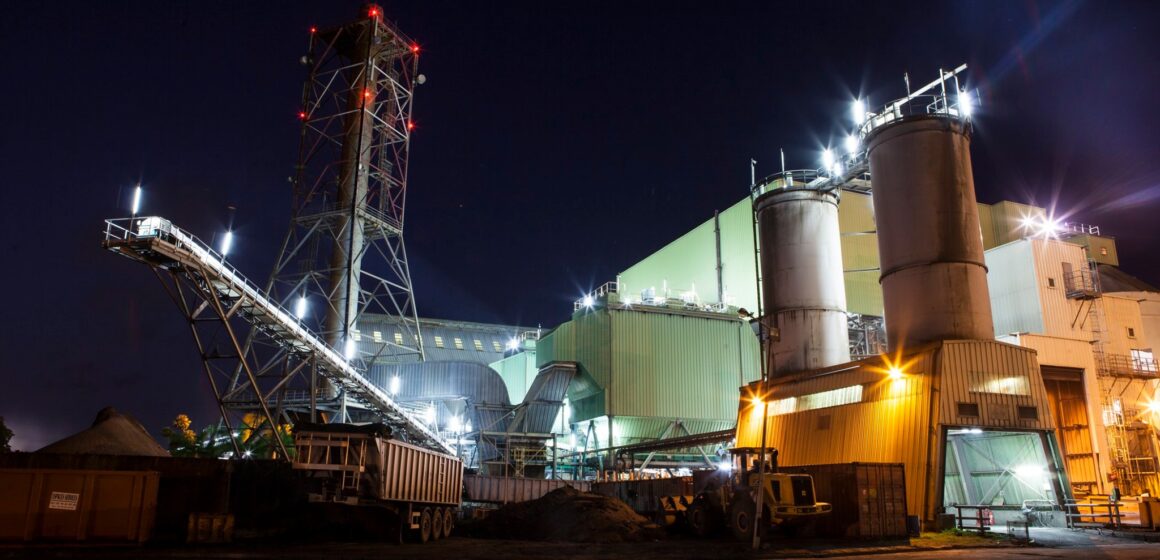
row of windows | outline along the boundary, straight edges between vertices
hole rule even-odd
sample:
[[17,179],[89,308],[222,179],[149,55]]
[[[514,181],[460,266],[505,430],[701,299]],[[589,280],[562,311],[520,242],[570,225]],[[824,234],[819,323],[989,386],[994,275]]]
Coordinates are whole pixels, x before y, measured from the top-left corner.
[[[463,339],[459,337],[453,337],[452,342],[455,349],[461,350],[465,350],[465,344]],[[436,334],[433,339],[435,348],[446,348],[444,337]],[[479,339],[472,339],[473,347],[476,351],[485,351],[484,343]],[[373,331],[372,336],[373,341],[377,343],[384,343],[383,333],[380,331]],[[393,332],[393,340],[395,344],[402,345],[404,340],[402,332]],[[503,352],[503,347],[499,341],[491,340],[491,346],[494,352]],[[362,340],[362,336],[359,330],[352,330],[352,339],[357,342]],[[417,336],[412,335],[413,341],[418,342]]]

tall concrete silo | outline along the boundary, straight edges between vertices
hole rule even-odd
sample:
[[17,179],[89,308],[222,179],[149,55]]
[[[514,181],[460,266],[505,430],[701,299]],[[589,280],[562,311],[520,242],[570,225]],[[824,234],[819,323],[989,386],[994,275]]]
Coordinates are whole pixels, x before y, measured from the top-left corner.
[[885,319],[890,350],[940,340],[969,339],[989,340],[994,338],[983,247],[970,158],[970,123],[955,114],[933,113],[903,117],[870,130],[866,138],[873,188],[873,199],[877,227]]
[[774,361],[773,376],[831,366],[847,362],[850,358],[844,281],[838,218],[838,194],[834,191],[823,191],[812,188],[777,188],[760,195],[754,202],[759,226],[763,302],[765,314],[774,314],[781,334],[780,340],[773,343]]

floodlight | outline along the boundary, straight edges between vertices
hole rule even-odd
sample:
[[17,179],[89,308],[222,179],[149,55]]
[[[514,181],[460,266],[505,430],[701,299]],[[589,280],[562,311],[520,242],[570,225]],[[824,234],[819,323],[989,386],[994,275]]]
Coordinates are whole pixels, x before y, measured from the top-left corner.
[[295,314],[298,319],[303,319],[306,314],[308,305],[306,295],[301,295],[298,299],[295,306]]
[[833,153],[828,147],[822,153],[822,158],[823,168],[827,169],[827,170],[831,169],[835,161]]
[[518,349],[520,344],[518,339],[513,337],[507,341],[506,346],[507,351],[514,351]]
[[142,196],[142,187],[139,185],[137,185],[134,191],[131,207],[131,214],[135,216],[139,212]]
[[860,126],[864,123],[866,115],[865,106],[864,102],[860,99],[856,99],[852,105],[852,115],[855,124]]
[[845,143],[845,147],[848,154],[853,155],[858,151],[859,143],[858,139],[855,135],[851,134],[846,138]]
[[590,295],[585,295],[582,301],[583,306],[587,308],[592,308],[594,305],[594,298]]
[[972,113],[972,98],[970,92],[966,91],[960,91],[958,94],[958,108],[961,115],[965,117],[970,117]]
[[223,238],[221,245],[221,253],[223,256],[227,256],[232,246],[233,238],[232,231],[227,230]]
[[357,352],[357,348],[355,343],[353,339],[348,338],[345,343],[344,354],[345,359],[349,361],[354,358]]
[[389,383],[388,390],[392,395],[396,395],[399,393],[401,386],[401,380],[399,376],[395,375],[390,379]]

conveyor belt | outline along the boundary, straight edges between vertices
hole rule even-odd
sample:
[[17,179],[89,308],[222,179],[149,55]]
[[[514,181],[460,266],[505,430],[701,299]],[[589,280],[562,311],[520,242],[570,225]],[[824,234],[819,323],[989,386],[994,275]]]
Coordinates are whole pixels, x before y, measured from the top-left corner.
[[242,314],[252,325],[289,351],[304,358],[317,360],[319,374],[344,391],[347,397],[359,402],[397,432],[404,432],[413,443],[446,453],[454,453],[452,447],[435,433],[420,419],[409,414],[384,391],[371,383],[338,353],[326,345],[323,341],[228,263],[208,245],[159,216],[106,220],[104,248],[145,264],[184,276],[196,284],[210,287],[225,304],[246,310]]

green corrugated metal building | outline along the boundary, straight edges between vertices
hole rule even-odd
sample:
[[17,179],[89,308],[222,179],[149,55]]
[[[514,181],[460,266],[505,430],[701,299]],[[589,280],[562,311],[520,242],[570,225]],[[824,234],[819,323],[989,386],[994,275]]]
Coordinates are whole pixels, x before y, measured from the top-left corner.
[[748,323],[739,319],[734,308],[710,311],[691,305],[625,305],[615,292],[596,300],[594,307],[578,309],[570,320],[542,337],[537,346],[537,366],[541,368],[553,362],[576,362],[579,374],[568,390],[572,421],[581,437],[595,436],[596,440],[587,442],[589,448],[605,448],[611,438],[616,446],[659,438],[677,420],[690,434],[732,428],[738,405],[738,387],[759,377],[758,343]]

